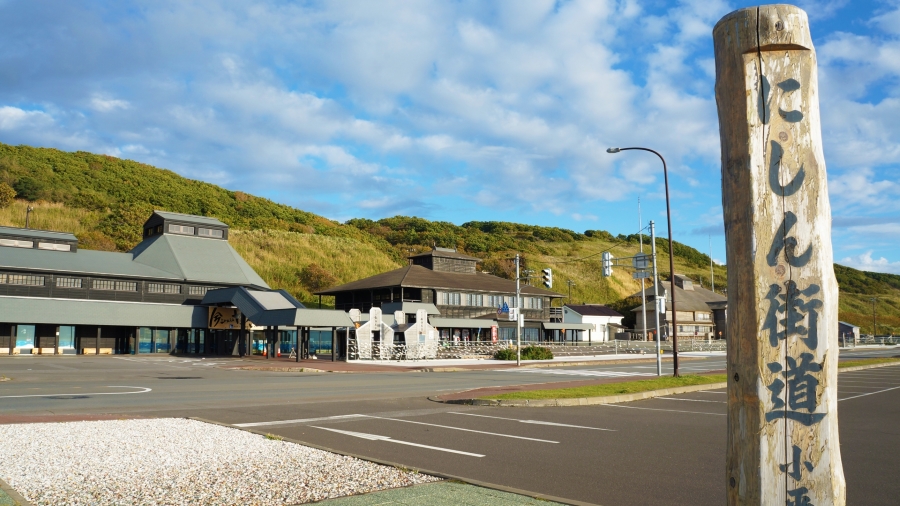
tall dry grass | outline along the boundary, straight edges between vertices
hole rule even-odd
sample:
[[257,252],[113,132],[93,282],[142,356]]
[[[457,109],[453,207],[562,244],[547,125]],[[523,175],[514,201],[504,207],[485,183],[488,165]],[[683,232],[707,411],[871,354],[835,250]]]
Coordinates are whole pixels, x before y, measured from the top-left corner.
[[62,203],[52,203],[40,201],[30,203],[23,200],[16,200],[8,208],[0,208],[0,226],[21,227],[25,226],[27,206],[31,205],[33,209],[29,219],[29,227],[37,229],[72,233],[76,235],[82,235],[94,230],[102,217],[101,213],[94,211],[65,207]]

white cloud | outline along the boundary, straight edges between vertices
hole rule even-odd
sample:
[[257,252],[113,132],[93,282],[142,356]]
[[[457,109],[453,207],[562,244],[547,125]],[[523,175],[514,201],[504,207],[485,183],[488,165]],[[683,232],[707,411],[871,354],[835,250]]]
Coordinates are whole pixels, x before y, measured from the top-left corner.
[[90,101],[91,108],[99,112],[110,112],[116,110],[122,110],[130,108],[130,103],[127,101],[119,99],[107,98],[100,95],[94,95]]
[[0,109],[0,130],[5,130],[10,131],[19,129],[34,128],[42,128],[53,124],[53,120],[49,115],[42,111],[27,111],[16,107],[2,106]]
[[872,251],[855,256],[843,258],[839,263],[843,265],[866,271],[900,274],[900,261],[891,262],[887,258],[883,257],[876,259],[872,258]]

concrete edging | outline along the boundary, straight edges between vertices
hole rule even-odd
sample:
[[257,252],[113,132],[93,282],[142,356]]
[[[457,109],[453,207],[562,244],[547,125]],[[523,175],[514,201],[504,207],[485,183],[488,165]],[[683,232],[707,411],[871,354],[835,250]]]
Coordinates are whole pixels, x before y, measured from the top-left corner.
[[32,506],[32,504],[23,497],[17,492],[7,483],[4,480],[0,479],[0,490],[12,499],[14,503],[18,506]]
[[586,405],[611,404],[636,401],[655,397],[713,389],[726,388],[726,382],[697,385],[693,385],[640,392],[629,394],[624,394],[609,396],[577,398],[542,399],[532,400],[513,400],[479,399],[442,400],[435,397],[428,397],[433,401],[451,404],[458,404],[482,406],[531,407],[581,406]]
[[849,372],[870,369],[885,367],[890,366],[895,366],[900,365],[900,361],[896,362],[892,362],[866,365],[849,367],[845,368],[839,368],[838,371],[839,373],[844,372]]

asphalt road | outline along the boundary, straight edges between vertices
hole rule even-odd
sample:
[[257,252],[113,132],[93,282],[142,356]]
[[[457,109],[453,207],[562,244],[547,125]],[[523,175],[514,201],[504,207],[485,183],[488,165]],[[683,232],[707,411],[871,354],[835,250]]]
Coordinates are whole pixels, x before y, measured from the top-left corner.
[[[0,360],[0,373],[15,380],[0,384],[0,417],[100,413],[152,416],[193,416],[275,434],[348,453],[571,500],[599,504],[711,505],[724,503],[725,392],[706,391],[620,405],[564,408],[477,408],[439,404],[424,399],[427,394],[498,385],[563,382],[594,377],[654,374],[654,363],[507,371],[480,371],[445,373],[312,374],[224,370],[217,366],[232,360],[197,360],[165,357],[25,357]],[[841,446],[850,504],[895,504],[900,492],[900,481],[891,479],[900,459],[900,429],[895,425],[900,413],[900,366],[841,374],[839,382]],[[724,356],[682,362],[683,371],[724,369]],[[865,351],[856,354],[898,355],[897,350]]]

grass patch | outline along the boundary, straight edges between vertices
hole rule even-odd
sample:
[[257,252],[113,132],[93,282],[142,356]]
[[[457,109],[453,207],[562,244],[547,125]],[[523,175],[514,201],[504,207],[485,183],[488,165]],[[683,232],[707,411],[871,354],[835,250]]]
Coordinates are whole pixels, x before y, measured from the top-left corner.
[[487,399],[520,400],[599,397],[642,392],[674,387],[709,384],[726,382],[726,374],[717,374],[715,375],[686,375],[675,378],[671,376],[653,379],[628,382],[614,383],[557,389],[522,391],[483,397]]
[[839,361],[838,366],[839,369],[843,368],[869,365],[878,364],[891,363],[895,363],[900,362],[900,358],[884,357],[886,358],[873,358],[856,360],[844,361]]
[[264,437],[269,440],[279,441],[283,441],[284,438],[281,436],[268,433]]
[[[521,360],[553,360],[553,354],[549,348],[535,346],[530,345],[521,349]],[[494,355],[494,359],[499,360],[516,360],[516,349],[513,347],[498,350]]]

